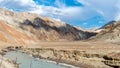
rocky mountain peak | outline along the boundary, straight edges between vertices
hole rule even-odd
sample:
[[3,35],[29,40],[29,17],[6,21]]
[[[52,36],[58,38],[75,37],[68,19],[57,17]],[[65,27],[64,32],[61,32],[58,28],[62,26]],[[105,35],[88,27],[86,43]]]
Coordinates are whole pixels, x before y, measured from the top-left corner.
[[[4,21],[4,23],[12,28],[12,29],[15,29],[10,31],[10,32],[14,33],[12,35],[9,33],[9,29],[5,30],[4,28],[0,28],[3,29],[7,32],[4,34],[8,34],[5,37],[8,37],[9,34],[10,36],[11,37],[16,40],[16,38],[17,37],[13,35],[16,35],[16,31],[17,33],[18,34],[23,34],[18,36],[23,36],[31,38],[31,41],[33,38],[33,43],[35,40],[39,41],[66,41],[64,40],[69,41],[82,40],[90,38],[92,36],[94,36],[98,33],[93,32],[85,31],[78,29],[71,25],[63,23],[64,22],[57,21],[53,19],[39,16],[40,15],[34,14],[23,12],[15,12],[0,8],[0,20],[3,21]],[[25,39],[24,37],[19,37],[21,38],[17,38],[20,41],[25,43],[27,43],[22,40],[28,40],[29,42],[29,39]],[[11,38],[7,39],[10,40],[10,39]],[[3,33],[1,30],[0,31]],[[2,39],[1,37],[0,40]]]
[[115,21],[117,22],[114,21],[108,24],[109,25],[103,26],[105,27],[101,29],[101,30],[94,39],[98,40],[102,40],[103,41],[104,40],[105,42],[105,40],[109,42],[120,44],[119,41],[120,43],[120,21]]

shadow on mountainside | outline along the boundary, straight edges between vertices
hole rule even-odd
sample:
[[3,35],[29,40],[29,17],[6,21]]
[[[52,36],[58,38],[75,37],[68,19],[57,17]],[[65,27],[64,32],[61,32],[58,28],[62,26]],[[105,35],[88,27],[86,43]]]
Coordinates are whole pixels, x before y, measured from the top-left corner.
[[[80,30],[79,30],[76,28],[68,24],[67,24],[64,26],[56,27],[58,26],[51,26],[47,23],[51,22],[52,24],[52,21],[47,22],[42,19],[38,17],[36,19],[35,17],[33,21],[31,21],[27,19],[20,25],[23,26],[31,26],[36,30],[40,30],[41,28],[46,30],[44,31],[50,32],[52,30],[56,31],[60,36],[65,38],[66,37],[70,37],[66,39],[69,40],[69,38],[73,38],[73,40],[82,40],[90,38],[92,36],[94,36],[98,33],[91,32],[87,32]],[[39,31],[36,32],[39,33]],[[58,23],[57,21],[56,23]]]

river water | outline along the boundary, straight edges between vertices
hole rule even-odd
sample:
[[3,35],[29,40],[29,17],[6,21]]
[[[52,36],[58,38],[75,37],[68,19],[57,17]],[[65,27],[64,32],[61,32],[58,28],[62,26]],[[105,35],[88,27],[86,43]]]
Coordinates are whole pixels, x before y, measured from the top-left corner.
[[75,67],[70,67],[62,65],[59,65],[55,63],[49,62],[46,60],[41,59],[37,59],[27,54],[22,53],[18,51],[19,52],[13,51],[9,51],[11,52],[7,52],[5,56],[4,54],[5,57],[12,59],[12,60],[17,62],[19,64],[19,68],[77,68]]

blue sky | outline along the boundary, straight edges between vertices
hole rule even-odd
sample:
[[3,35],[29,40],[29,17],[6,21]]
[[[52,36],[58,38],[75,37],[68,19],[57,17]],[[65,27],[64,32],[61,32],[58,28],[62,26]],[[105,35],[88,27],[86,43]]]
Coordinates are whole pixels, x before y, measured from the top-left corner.
[[79,26],[83,28],[89,29],[90,28],[95,28],[103,26],[105,24],[110,21],[115,20],[119,20],[120,18],[120,0],[0,0],[0,7],[2,7],[14,10],[14,11],[18,11],[20,12],[24,11],[32,13],[36,13],[42,16],[47,17],[53,18],[60,21],[63,21],[72,25]]

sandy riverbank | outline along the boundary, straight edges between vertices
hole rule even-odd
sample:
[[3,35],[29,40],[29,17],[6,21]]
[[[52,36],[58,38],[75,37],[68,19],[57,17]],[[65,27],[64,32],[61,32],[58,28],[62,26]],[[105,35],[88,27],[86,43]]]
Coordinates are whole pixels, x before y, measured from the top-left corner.
[[13,62],[14,61],[9,60],[11,59],[6,58],[1,55],[0,56],[0,68],[18,68],[16,63],[15,65]]
[[33,45],[27,46],[23,46],[23,52],[34,56],[34,57],[39,58],[46,59],[58,62],[59,64],[59,62],[68,64],[81,67],[86,68],[114,68],[110,66],[105,64],[104,61],[106,61],[106,59],[104,57],[111,53],[115,52],[119,53],[120,51],[120,46],[118,45],[105,42],[96,42],[92,41],[90,42],[78,41],[74,41],[76,42],[70,41],[72,42],[40,42],[40,44]]
[[29,54],[31,54],[35,57],[39,58],[46,59],[58,62],[59,63],[64,63],[77,66],[83,68],[113,68],[111,67],[106,65],[101,61],[103,61],[105,60],[101,57],[105,56],[101,54],[89,54],[81,51],[69,50],[71,51],[67,50],[58,50],[50,49],[46,49],[34,48],[36,49],[32,48],[27,48],[29,49],[23,49],[23,52]]
[[[120,46],[116,44],[109,43],[101,41],[88,41],[90,42],[82,41],[73,41],[69,42],[41,42],[38,44],[29,46],[25,46],[23,50],[23,52],[30,54],[31,54],[35,57],[42,58],[55,61],[57,62],[61,62],[77,66],[85,68],[114,68],[110,66],[105,64],[104,61],[106,61],[106,59],[104,59],[104,56],[106,56],[111,53],[114,52],[120,52]],[[61,55],[62,57],[60,60]]]
[[12,60],[2,56],[5,54],[4,50],[8,50],[6,48],[10,46],[12,46],[5,43],[1,43],[0,41],[0,68],[18,68],[17,64],[15,64]]

